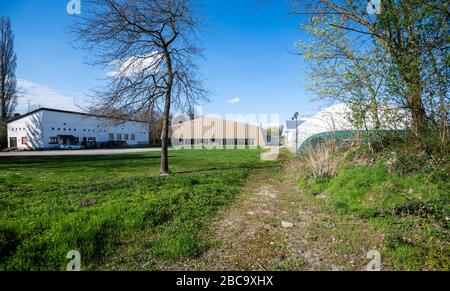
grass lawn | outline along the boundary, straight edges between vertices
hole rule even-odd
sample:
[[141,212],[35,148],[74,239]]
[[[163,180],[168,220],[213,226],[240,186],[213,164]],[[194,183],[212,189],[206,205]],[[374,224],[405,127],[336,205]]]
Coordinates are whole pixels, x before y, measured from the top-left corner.
[[249,172],[253,169],[278,165],[273,162],[261,162],[259,150],[187,150],[170,152],[172,177],[168,178],[159,178],[159,152],[101,156],[39,157],[14,157],[0,158],[0,270],[64,270],[68,261],[65,256],[71,249],[81,252],[82,270],[111,269],[152,269],[154,260],[176,260],[188,257],[195,257],[204,251],[208,244],[201,235],[219,207],[230,203],[238,193]]

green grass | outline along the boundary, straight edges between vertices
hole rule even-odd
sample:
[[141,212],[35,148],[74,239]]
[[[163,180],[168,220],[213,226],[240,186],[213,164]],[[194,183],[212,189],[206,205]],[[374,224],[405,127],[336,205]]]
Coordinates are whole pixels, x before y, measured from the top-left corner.
[[[397,157],[394,163],[389,163],[390,158],[384,154],[376,154],[373,162],[366,165],[359,165],[350,158],[340,160],[336,176],[316,180],[310,175],[304,175],[299,181],[299,186],[311,195],[323,194],[330,212],[346,216],[351,216],[368,221],[377,229],[385,234],[383,255],[385,262],[390,268],[398,270],[450,270],[450,230],[449,226],[450,208],[450,187],[448,173],[448,159],[441,157],[438,163],[434,157],[420,156],[394,149],[390,149],[389,153],[393,150],[397,150]],[[341,227],[338,232],[346,232]]]
[[[71,249],[81,252],[83,270],[114,269],[124,265],[134,269],[152,269],[152,263],[159,259],[172,260],[188,257],[195,257],[203,252],[208,243],[202,239],[202,234],[218,208],[233,201],[248,174],[252,169],[270,166],[275,164],[260,161],[258,150],[188,150],[170,152],[170,158],[172,175],[168,178],[158,177],[159,153],[144,153],[106,156],[34,157],[0,158],[0,270],[64,270],[67,263],[66,255]],[[87,199],[95,199],[97,204],[86,207],[80,206],[80,202]],[[147,262],[141,262],[143,255]]]

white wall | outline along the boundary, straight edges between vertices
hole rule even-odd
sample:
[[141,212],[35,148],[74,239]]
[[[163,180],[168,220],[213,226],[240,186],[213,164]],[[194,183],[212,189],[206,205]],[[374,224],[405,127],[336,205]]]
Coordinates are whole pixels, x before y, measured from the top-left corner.
[[[34,114],[25,117],[10,123],[9,122],[7,126],[8,132],[8,147],[11,147],[10,138],[17,138],[17,147],[22,150],[39,148],[43,148],[44,144],[42,136],[42,125],[43,111],[39,111]],[[28,144],[21,143],[24,137],[28,137]]]
[[[298,143],[299,147],[309,138],[317,134],[335,131],[360,130],[353,125],[350,120],[353,113],[352,109],[347,104],[338,104],[327,108],[318,113],[311,118],[307,119],[298,129]],[[381,130],[404,130],[409,125],[408,114],[404,110],[390,106],[384,106],[379,110],[381,126]],[[375,128],[369,116],[367,123],[367,129],[372,130]]]
[[[43,110],[8,124],[8,142],[10,137],[18,137],[18,145],[19,149],[58,148],[59,144],[50,144],[50,138],[65,135],[78,137],[80,143],[86,138],[94,138],[98,143],[110,141],[109,134],[114,134],[114,140],[119,140],[119,133],[122,141],[126,141],[128,145],[132,146],[141,145],[147,145],[149,142],[149,131],[148,124],[133,121],[121,122],[115,120],[84,115],[61,112]],[[21,139],[24,135],[29,137],[29,146],[21,145]],[[26,129],[16,131],[16,128]],[[128,140],[124,139],[128,134]],[[134,133],[135,139],[131,138]]]
[[295,152],[296,142],[295,136],[296,134],[296,129],[284,129],[283,133],[284,139],[284,146],[285,146],[290,150],[294,152]]

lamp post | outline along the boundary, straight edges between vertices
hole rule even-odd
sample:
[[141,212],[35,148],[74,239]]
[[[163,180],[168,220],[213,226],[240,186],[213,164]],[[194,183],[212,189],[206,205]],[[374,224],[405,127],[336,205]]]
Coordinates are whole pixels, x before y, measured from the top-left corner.
[[296,134],[295,141],[296,139],[296,154],[298,154],[298,120],[299,114],[300,113],[296,112],[293,117],[292,120],[295,120]]

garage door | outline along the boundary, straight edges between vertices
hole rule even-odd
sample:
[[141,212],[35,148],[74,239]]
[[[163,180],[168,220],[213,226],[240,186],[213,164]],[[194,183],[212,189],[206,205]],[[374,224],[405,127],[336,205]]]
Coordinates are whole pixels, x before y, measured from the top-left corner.
[[10,148],[17,148],[17,139],[16,137],[12,137],[11,139],[10,137]]

